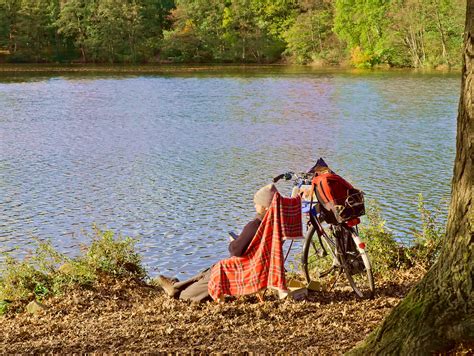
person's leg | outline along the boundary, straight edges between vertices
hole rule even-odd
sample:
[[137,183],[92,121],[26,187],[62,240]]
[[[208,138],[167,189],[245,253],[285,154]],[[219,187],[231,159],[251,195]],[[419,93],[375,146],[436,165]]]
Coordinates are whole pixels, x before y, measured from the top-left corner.
[[206,273],[211,270],[209,268],[184,281],[180,281],[174,282],[170,278],[163,276],[159,276],[159,282],[161,286],[168,296],[172,297],[179,298],[182,291],[186,289],[193,284],[201,280]]
[[210,268],[202,273],[201,278],[193,283],[189,285],[183,290],[181,292],[178,299],[184,300],[188,300],[196,302],[201,302],[205,300],[210,298],[208,291],[208,283],[210,279],[211,272]]
[[181,291],[185,289],[190,285],[198,281],[202,278],[203,274],[208,270],[205,270],[190,278],[184,281],[179,281],[173,284],[174,288]]

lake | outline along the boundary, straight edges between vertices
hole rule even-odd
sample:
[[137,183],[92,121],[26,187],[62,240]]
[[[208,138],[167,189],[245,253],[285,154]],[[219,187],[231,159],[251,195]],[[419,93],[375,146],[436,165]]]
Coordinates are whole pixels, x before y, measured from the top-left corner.
[[[320,157],[324,157],[333,169],[366,193],[366,199],[378,201],[387,225],[401,241],[407,242],[411,230],[419,224],[417,208],[418,193],[422,193],[430,209],[448,201],[455,153],[456,118],[460,87],[460,74],[395,71],[320,70],[308,67],[265,66],[258,67],[157,67],[81,70],[76,71],[42,67],[31,72],[0,70],[0,249],[22,257],[35,247],[35,239],[50,240],[62,251],[75,254],[94,224],[140,239],[138,247],[150,274],[189,275],[227,255],[227,230],[239,231],[253,215],[252,194],[281,172],[307,170]],[[282,192],[289,193],[290,185],[284,183],[278,185]],[[446,207],[442,207],[441,218],[445,220]]]

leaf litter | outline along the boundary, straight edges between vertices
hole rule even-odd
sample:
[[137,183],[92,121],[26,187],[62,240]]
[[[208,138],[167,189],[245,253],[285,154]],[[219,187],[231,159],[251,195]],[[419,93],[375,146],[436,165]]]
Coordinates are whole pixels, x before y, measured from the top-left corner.
[[336,290],[324,292],[311,292],[305,301],[281,300],[267,292],[264,303],[258,302],[256,297],[250,296],[230,300],[222,304],[213,302],[197,304],[172,299],[164,295],[160,288],[131,279],[120,280],[102,279],[88,289],[72,289],[61,295],[42,302],[47,308],[36,315],[26,313],[9,313],[0,318],[1,326],[0,353],[25,353],[142,352],[231,353],[240,352],[271,353],[342,354],[352,348],[378,326],[383,319],[421,277],[422,271],[410,271],[385,281],[379,281],[375,298],[371,300],[358,300],[353,292],[346,290]]

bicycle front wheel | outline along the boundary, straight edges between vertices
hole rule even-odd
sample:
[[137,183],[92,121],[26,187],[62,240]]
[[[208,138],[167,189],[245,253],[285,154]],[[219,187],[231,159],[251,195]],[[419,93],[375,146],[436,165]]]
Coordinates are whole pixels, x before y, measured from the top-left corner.
[[302,257],[302,270],[307,283],[311,282],[313,280],[318,280],[326,276],[332,272],[338,267],[339,263],[336,257],[336,243],[333,236],[326,233],[322,227],[320,227],[321,231],[320,235],[316,234],[316,226],[311,226],[309,229],[305,238]]
[[375,290],[374,280],[371,265],[368,254],[365,250],[365,246],[361,243],[361,239],[353,228],[342,225],[337,227],[335,232],[338,236],[338,240],[341,246],[340,247],[341,254],[339,258],[346,277],[355,293],[360,298],[366,299],[373,298]]

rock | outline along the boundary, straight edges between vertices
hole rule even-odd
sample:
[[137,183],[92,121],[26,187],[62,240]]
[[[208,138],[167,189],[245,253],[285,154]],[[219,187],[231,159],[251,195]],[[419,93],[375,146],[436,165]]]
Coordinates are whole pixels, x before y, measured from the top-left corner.
[[33,301],[31,301],[26,307],[27,312],[28,312],[31,314],[38,314],[45,310],[46,310],[46,306],[45,306],[41,303],[35,300]]

